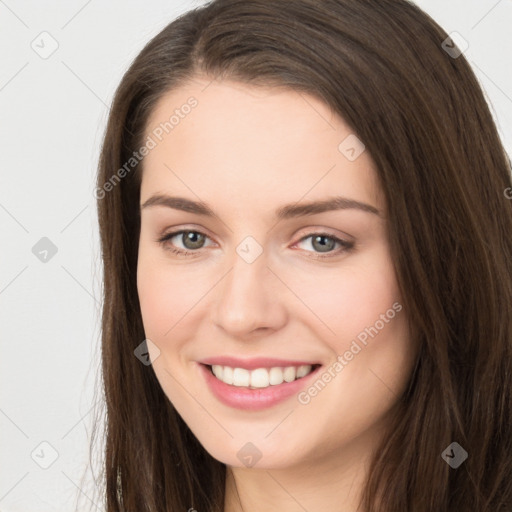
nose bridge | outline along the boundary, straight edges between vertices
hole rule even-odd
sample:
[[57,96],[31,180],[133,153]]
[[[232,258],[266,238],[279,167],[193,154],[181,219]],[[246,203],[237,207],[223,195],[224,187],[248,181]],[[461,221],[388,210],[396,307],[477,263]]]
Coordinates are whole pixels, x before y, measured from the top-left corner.
[[234,253],[229,261],[230,270],[219,284],[219,292],[214,304],[214,322],[220,327],[234,335],[241,336],[263,327],[276,329],[285,320],[285,308],[276,299],[274,275],[267,267],[268,260],[266,252],[260,244],[252,237],[246,237],[235,249]]

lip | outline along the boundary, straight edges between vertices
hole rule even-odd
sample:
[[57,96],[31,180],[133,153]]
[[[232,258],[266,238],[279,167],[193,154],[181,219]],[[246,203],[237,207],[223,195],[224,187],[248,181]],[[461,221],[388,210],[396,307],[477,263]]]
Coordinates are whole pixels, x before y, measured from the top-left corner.
[[[291,382],[284,382],[278,385],[272,385],[266,388],[252,389],[230,385],[226,384],[215,377],[212,373],[209,365],[198,363],[199,370],[212,394],[223,404],[235,408],[250,411],[256,411],[272,407],[299,393],[304,388],[310,385],[311,382],[317,375],[322,366],[320,365],[306,376],[295,380]],[[288,366],[293,366],[297,363],[295,363]]]
[[214,365],[228,366],[234,368],[241,368],[251,370],[261,368],[282,367],[308,365],[317,365],[322,363],[317,361],[313,362],[309,361],[295,361],[272,358],[261,357],[248,359],[241,359],[230,356],[220,356],[205,359],[197,362],[202,364],[211,366]]

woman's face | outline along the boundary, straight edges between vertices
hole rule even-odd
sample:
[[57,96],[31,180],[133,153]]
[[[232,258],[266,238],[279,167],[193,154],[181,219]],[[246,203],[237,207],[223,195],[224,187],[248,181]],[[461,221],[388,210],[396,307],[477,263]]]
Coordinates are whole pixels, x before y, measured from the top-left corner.
[[[140,199],[141,223],[137,283],[145,333],[154,370],[164,392],[206,450],[221,462],[237,467],[281,468],[333,461],[343,454],[346,460],[361,458],[362,451],[369,448],[384,423],[384,416],[397,401],[407,383],[416,353],[409,339],[406,312],[402,306],[387,237],[385,204],[371,157],[349,127],[322,102],[309,95],[283,89],[264,89],[233,82],[197,81],[167,94],[157,105],[148,124]],[[204,362],[217,363],[215,369],[228,383],[214,377]],[[320,206],[337,198],[346,198],[336,206]],[[308,371],[310,364],[314,372],[293,381],[299,365],[299,376]],[[170,236],[159,242],[166,235],[188,229],[189,233]],[[189,251],[185,256],[171,250]]]

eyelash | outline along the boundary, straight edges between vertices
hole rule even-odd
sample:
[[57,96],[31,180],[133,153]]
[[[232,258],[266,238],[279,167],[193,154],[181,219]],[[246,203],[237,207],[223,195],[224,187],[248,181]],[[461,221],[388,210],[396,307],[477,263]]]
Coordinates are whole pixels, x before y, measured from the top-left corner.
[[[354,249],[354,243],[339,238],[329,233],[321,232],[314,232],[301,238],[297,243],[301,242],[309,238],[316,236],[322,236],[333,240],[337,243],[342,247],[324,254],[320,253],[312,253],[316,256],[310,256],[311,258],[321,260],[340,255],[342,252],[349,253]],[[201,249],[193,250],[185,250],[174,247],[169,247],[167,241],[177,235],[185,233],[196,233],[209,238],[206,234],[196,230],[178,230],[164,235],[156,240],[159,243],[166,249],[177,255],[182,256],[196,255]]]

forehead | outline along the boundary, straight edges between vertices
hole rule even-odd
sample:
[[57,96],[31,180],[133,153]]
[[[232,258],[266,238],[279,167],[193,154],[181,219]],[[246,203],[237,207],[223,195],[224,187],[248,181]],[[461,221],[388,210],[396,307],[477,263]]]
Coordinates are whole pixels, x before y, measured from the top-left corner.
[[197,79],[168,93],[159,100],[149,119],[146,129],[146,137],[154,138],[155,146],[144,159],[141,197],[156,192],[179,192],[185,194],[207,195],[220,201],[237,198],[235,205],[263,202],[263,208],[271,201],[281,205],[286,199],[298,201],[305,196],[310,200],[338,194],[371,203],[383,211],[382,195],[378,189],[374,164],[367,151],[363,151],[354,161],[346,157],[346,141],[357,140],[350,127],[324,103],[311,95],[284,88],[257,87],[236,82]]

